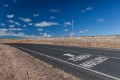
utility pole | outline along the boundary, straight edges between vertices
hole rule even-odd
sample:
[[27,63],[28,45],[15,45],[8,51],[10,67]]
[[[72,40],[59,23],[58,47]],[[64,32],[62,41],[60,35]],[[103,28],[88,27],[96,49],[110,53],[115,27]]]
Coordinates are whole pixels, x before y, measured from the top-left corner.
[[72,38],[74,35],[74,16],[72,19]]

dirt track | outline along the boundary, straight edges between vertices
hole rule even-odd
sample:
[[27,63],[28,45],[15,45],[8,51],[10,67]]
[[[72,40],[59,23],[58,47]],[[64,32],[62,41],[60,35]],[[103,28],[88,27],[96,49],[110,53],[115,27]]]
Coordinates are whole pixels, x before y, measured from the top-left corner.
[[51,67],[53,66],[51,65],[50,65],[44,62],[34,58],[34,57],[28,55],[28,54],[16,49],[6,45],[0,45],[0,80],[80,80],[79,78],[75,77],[70,74],[66,73],[63,71],[59,69]]

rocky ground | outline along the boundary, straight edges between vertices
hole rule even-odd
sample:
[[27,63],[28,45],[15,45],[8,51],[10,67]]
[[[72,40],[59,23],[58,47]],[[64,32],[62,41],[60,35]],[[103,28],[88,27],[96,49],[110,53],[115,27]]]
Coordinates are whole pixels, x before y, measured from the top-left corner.
[[80,78],[75,77],[70,74],[66,73],[63,71],[59,69],[53,67],[53,66],[46,63],[31,56],[26,53],[23,52],[19,50],[9,46],[5,45],[2,45],[1,43],[0,48],[0,80],[80,80]]

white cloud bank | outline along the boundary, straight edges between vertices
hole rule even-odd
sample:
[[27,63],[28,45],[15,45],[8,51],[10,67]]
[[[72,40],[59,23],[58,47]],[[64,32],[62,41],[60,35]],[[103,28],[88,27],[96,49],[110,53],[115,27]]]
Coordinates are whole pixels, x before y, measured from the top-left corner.
[[8,20],[9,23],[14,23],[14,21],[12,20]]
[[20,34],[17,34],[11,31],[8,31],[8,29],[0,29],[0,36],[20,36]]
[[44,22],[36,23],[35,22],[35,26],[42,27],[55,26],[60,25],[58,23],[54,22],[50,22],[42,21]]
[[0,29],[0,32],[8,31],[8,29],[2,28],[4,29]]
[[21,32],[17,33],[11,31],[7,31],[7,29],[3,29],[1,30],[0,28],[0,36],[9,36],[18,37],[26,39],[37,39],[46,38],[50,38],[52,36],[50,34],[44,33],[43,32],[42,36],[36,35],[27,35]]
[[24,29],[18,28],[13,28],[5,29],[7,28],[2,28],[1,30],[0,28],[0,32],[12,31],[20,31]]
[[24,29],[18,28],[11,28],[7,30],[14,31],[22,31]]
[[21,21],[28,23],[33,21],[29,18],[19,18],[21,20],[23,20]]

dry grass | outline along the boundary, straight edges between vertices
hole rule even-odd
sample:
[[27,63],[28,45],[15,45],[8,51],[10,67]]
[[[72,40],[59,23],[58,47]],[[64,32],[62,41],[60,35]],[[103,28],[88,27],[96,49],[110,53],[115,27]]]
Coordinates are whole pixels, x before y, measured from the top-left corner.
[[61,69],[54,68],[50,65],[48,65],[48,64],[44,62],[34,58],[35,57],[30,56],[27,54],[21,51],[6,45],[0,45],[0,80],[80,80],[79,78],[75,77],[70,74],[66,73],[65,72],[60,70]]
[[5,40],[3,40],[7,43],[28,43],[43,44],[52,44],[65,45],[69,45],[80,46],[95,47],[110,48],[120,49],[120,36],[98,36],[94,37],[78,37],[70,38],[72,37],[64,38],[51,38],[47,39],[33,40],[26,40],[28,39],[24,40],[7,40],[9,39]]

